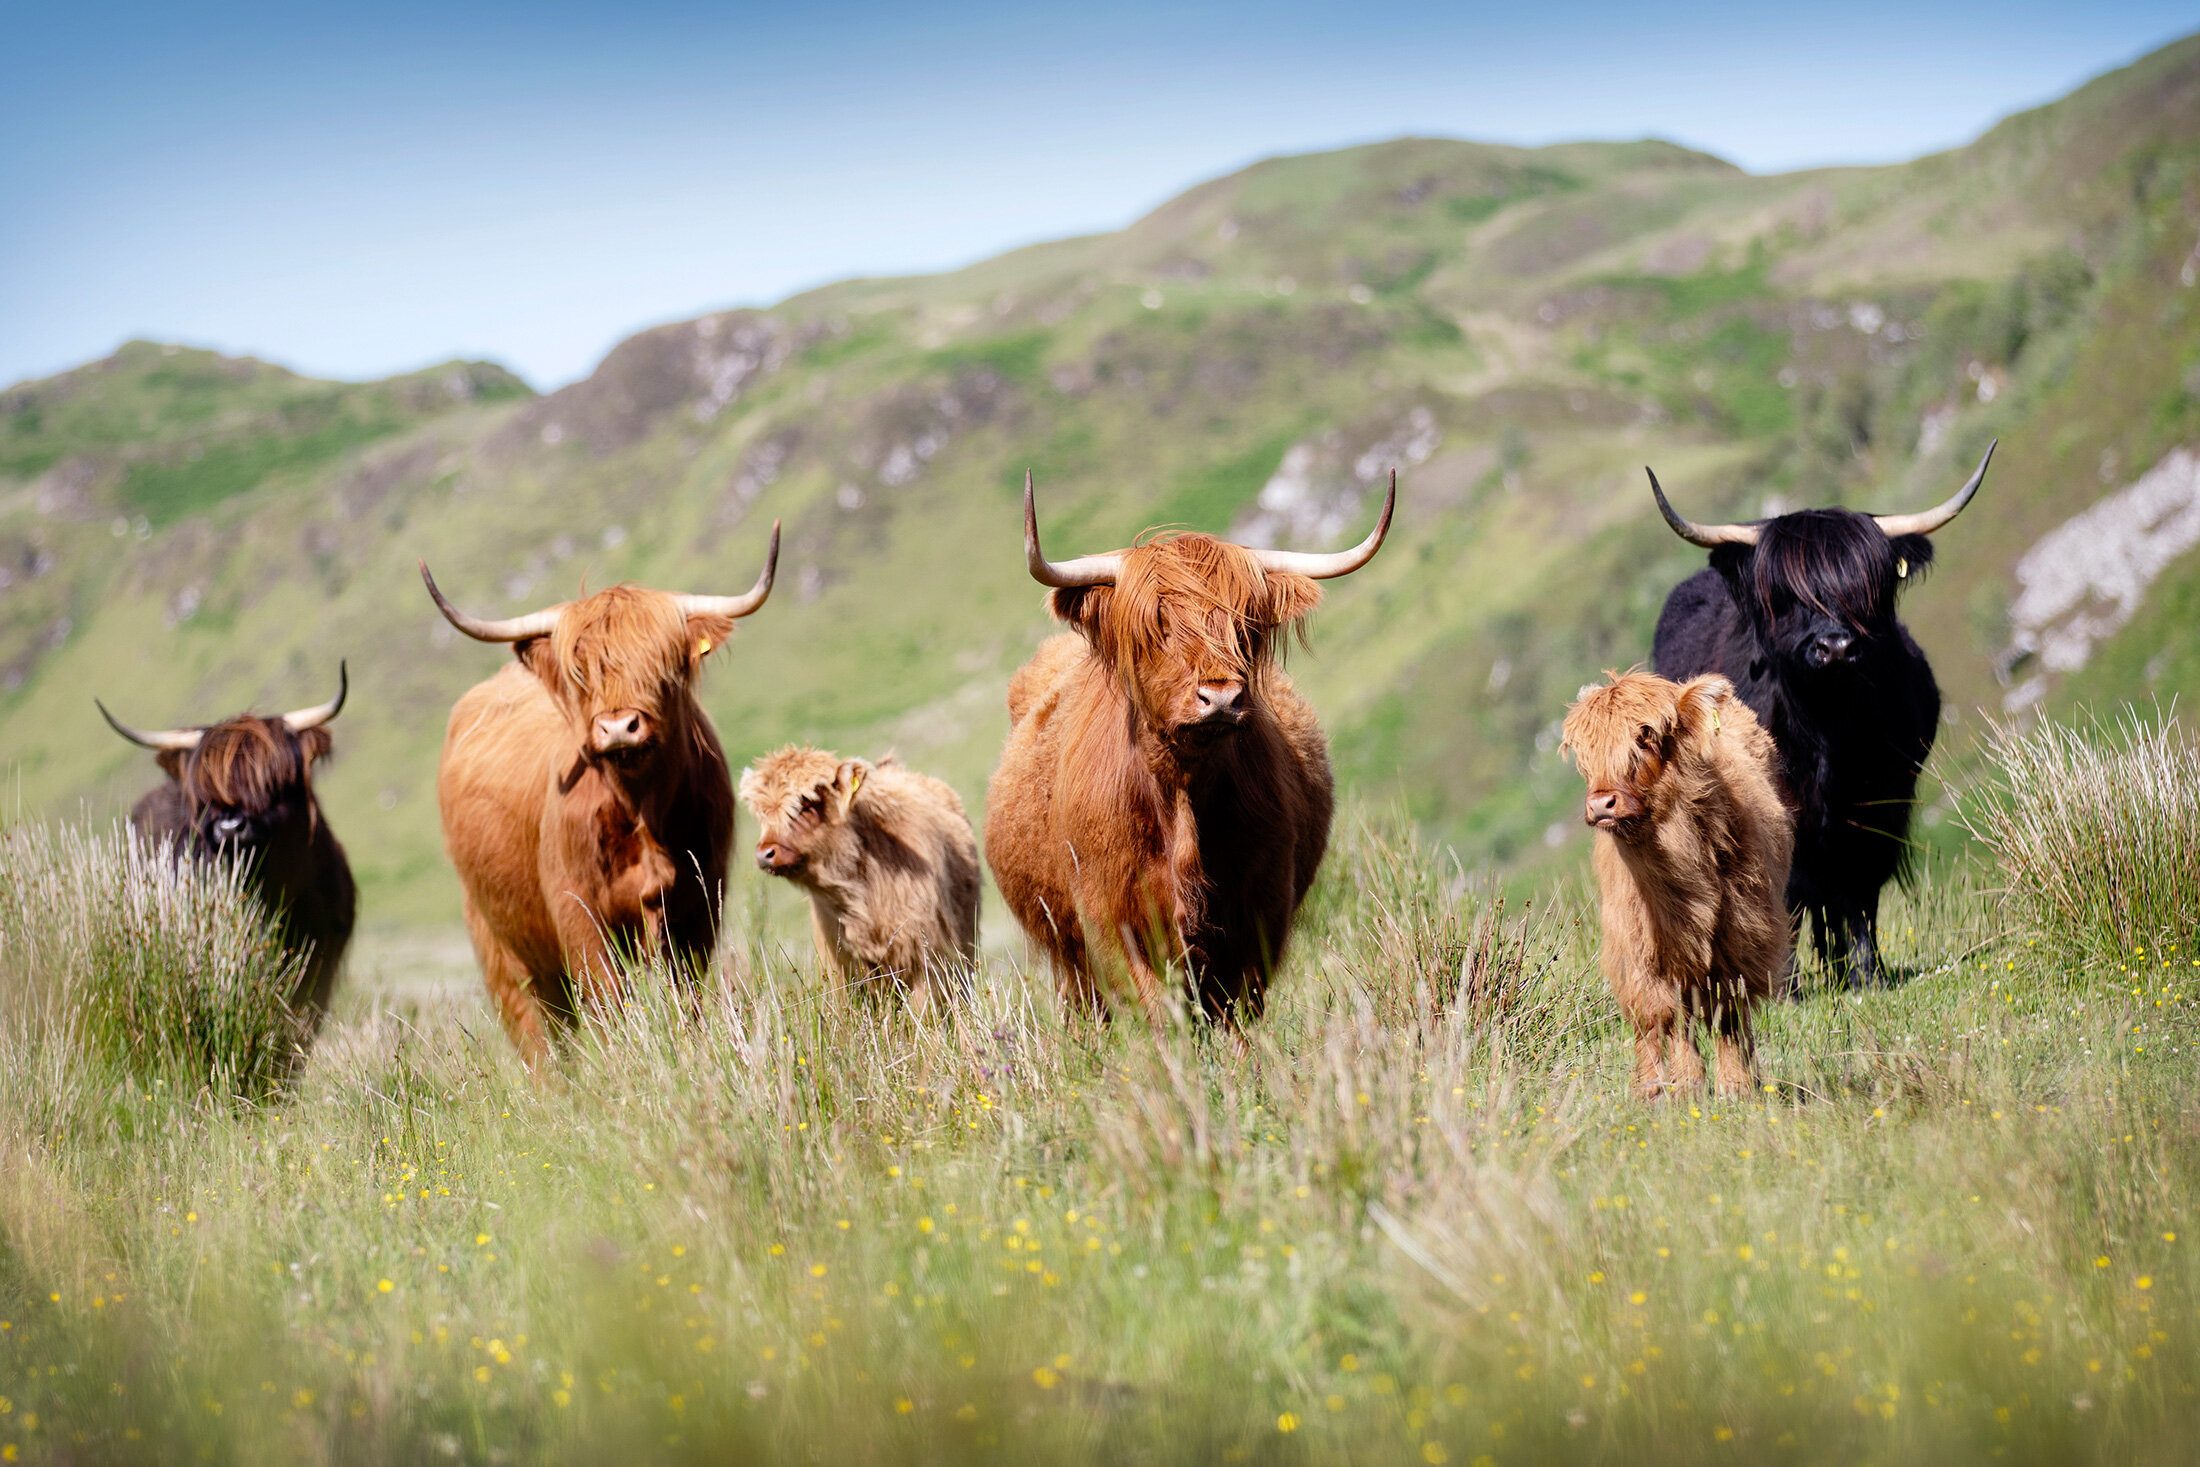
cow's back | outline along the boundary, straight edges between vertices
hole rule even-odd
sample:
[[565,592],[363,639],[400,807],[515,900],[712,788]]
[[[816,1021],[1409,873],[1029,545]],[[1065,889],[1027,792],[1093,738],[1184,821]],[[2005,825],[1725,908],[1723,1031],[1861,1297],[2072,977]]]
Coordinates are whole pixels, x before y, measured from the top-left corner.
[[461,880],[470,908],[531,971],[555,972],[562,961],[557,931],[542,894],[539,850],[547,797],[558,755],[570,741],[563,718],[534,674],[513,662],[460,697],[449,718],[438,776],[438,793],[446,851]]
[[1083,940],[1071,884],[1070,852],[1053,834],[1055,793],[1071,705],[1081,684],[1105,675],[1079,633],[1062,633],[1047,639],[1011,680],[1007,702],[1013,723],[1001,759],[987,786],[985,856],[1004,900],[1020,924],[1049,951],[1059,968],[1066,972],[1082,962]]
[[1654,633],[1652,663],[1656,675],[1678,683],[1710,672],[1725,675],[1741,689],[1749,676],[1748,627],[1738,608],[1734,605],[1727,584],[1717,571],[1706,566],[1680,583],[1668,594]]

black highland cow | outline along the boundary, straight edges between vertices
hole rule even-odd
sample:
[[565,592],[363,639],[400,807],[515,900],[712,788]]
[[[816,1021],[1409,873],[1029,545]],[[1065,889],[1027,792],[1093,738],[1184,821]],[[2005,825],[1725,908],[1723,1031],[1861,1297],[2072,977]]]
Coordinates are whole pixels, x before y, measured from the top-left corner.
[[1838,509],[1806,510],[1745,524],[1698,526],[1677,516],[1651,473],[1655,501],[1675,534],[1711,551],[1710,564],[1671,591],[1657,624],[1652,661],[1658,675],[1679,682],[1711,672],[1725,675],[1776,741],[1787,795],[1797,811],[1794,854],[1786,895],[1792,921],[1809,913],[1815,949],[1858,987],[1883,981],[1875,931],[1880,890],[1905,867],[1917,776],[1934,743],[1942,701],[1926,657],[1895,614],[1897,592],[1932,562],[1930,535],[1954,518],[1981,486],[1994,452],[1991,445],[1971,479],[1948,502],[1920,515],[1873,515]]
[[331,702],[267,719],[245,713],[211,726],[147,733],[126,726],[94,700],[110,726],[131,742],[154,751],[169,780],[143,796],[131,810],[131,824],[140,834],[199,860],[232,859],[243,869],[248,888],[277,918],[284,947],[311,953],[289,1001],[309,1041],[325,1016],[355,920],[356,888],[343,849],[330,830],[310,786],[311,765],[332,751],[327,724],[344,705],[349,675],[340,665],[340,690]]

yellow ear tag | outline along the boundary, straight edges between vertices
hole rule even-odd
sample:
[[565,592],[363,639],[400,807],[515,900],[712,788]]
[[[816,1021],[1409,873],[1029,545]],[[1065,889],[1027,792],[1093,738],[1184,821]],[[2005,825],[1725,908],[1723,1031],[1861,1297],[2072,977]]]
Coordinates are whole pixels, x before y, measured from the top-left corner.
[[1909,567],[1906,558],[1898,558],[1896,572],[1898,579],[1906,579]]
[[700,657],[706,655],[712,648],[714,644],[710,638],[706,636],[699,640],[696,650],[696,656]]
[[1721,732],[1722,726],[1719,712],[1715,704],[1711,713],[1711,727],[1714,734]]
[[842,804],[842,814],[844,818],[850,810],[865,778],[865,770],[858,766],[851,781],[850,786]]

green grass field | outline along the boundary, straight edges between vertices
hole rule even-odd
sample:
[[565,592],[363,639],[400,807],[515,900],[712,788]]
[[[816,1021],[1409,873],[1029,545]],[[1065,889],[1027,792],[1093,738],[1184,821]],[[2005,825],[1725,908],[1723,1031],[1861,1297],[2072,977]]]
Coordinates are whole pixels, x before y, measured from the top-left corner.
[[[1764,1092],[1741,1102],[1628,1099],[1629,1041],[1595,971],[1595,901],[1577,874],[1514,906],[1384,821],[1347,817],[1275,998],[1246,1052],[1189,1029],[1063,1021],[1041,977],[994,961],[969,1006],[932,1025],[820,985],[758,905],[729,915],[730,951],[692,1014],[641,972],[628,1008],[531,1081],[464,976],[438,986],[420,956],[366,957],[303,1072],[266,1089],[264,993],[281,978],[232,897],[130,857],[116,840],[18,828],[0,854],[0,1460],[17,1461],[1187,1460],[1508,1463],[1547,1461],[2186,1461],[2200,1416],[2200,1109],[2193,1103],[2200,769],[2182,732],[2155,724],[2005,737],[1962,806],[1996,854],[1931,868],[1883,914],[1897,986],[1859,996],[1820,988],[1764,1011]],[[2063,899],[2109,888],[2168,897],[2155,905]]]

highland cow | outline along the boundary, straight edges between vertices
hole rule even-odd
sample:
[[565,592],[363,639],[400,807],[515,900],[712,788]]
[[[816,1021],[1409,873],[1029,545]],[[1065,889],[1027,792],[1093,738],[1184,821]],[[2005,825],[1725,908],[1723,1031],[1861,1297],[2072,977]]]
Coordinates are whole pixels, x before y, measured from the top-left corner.
[[1958,515],[1981,485],[1994,452],[1991,445],[1970,480],[1945,503],[1917,515],[1873,515],[1837,509],[1804,510],[1744,524],[1698,525],[1680,518],[1650,475],[1658,508],[1675,534],[1711,551],[1710,564],[1671,591],[1656,627],[1652,665],[1660,676],[1681,680],[1712,672],[1729,678],[1777,745],[1782,782],[1797,811],[1794,861],[1785,898],[1797,922],[1809,914],[1815,949],[1859,988],[1882,981],[1876,918],[1881,889],[1905,868],[1918,775],[1934,744],[1942,702],[1926,656],[1894,613],[1897,593],[1918,580],[1934,558],[1930,535]]
[[1774,743],[1725,677],[1705,676],[1684,685],[1632,672],[1585,692],[1564,718],[1563,737],[1589,787],[1584,820],[1597,830],[1593,862],[1602,896],[1602,965],[1613,992],[1635,1031],[1635,1092],[1644,1099],[1703,1083],[1704,1069],[1692,1030],[1701,1021],[1716,1035],[1716,1087],[1721,1095],[1739,1095],[1756,1083],[1751,1008],[1771,992],[1788,956],[1790,927],[1783,900],[1792,850],[1792,821],[1776,787]]
[[836,984],[895,986],[920,1013],[931,1006],[939,989],[959,983],[976,963],[980,880],[976,841],[959,796],[944,782],[905,768],[891,753],[875,764],[790,745],[759,760],[742,774],[737,793],[760,825],[755,857],[759,869],[803,887],[810,899],[813,937],[825,971]]
[[123,724],[95,700],[96,707],[120,736],[157,754],[157,764],[170,778],[138,800],[130,815],[132,827],[151,841],[167,844],[197,860],[231,860],[240,868],[246,888],[273,917],[283,948],[306,956],[289,1001],[309,1043],[326,1015],[355,920],[356,888],[343,848],[330,829],[311,786],[311,768],[333,750],[328,724],[343,707],[348,691],[348,670],[340,664],[340,690],[330,702],[267,719],[245,713],[211,726],[142,732]]
[[720,743],[693,690],[706,655],[727,641],[736,620],[759,610],[771,591],[780,541],[776,521],[765,566],[753,589],[739,596],[672,594],[621,584],[576,601],[497,622],[468,616],[447,602],[422,564],[427,591],[450,624],[476,640],[512,644],[516,661],[464,694],[450,715],[437,784],[446,849],[461,879],[465,918],[491,999],[515,1045],[531,1067],[547,1055],[553,1031],[570,1026],[583,1007],[602,1007],[618,997],[619,954],[660,954],[684,977],[706,962],[715,947],[734,820],[733,784]]
[[1027,568],[1050,592],[1049,611],[1075,630],[1048,640],[1010,682],[1012,730],[988,792],[987,856],[1007,905],[1055,966],[1064,1000],[1088,1012],[1104,1012],[1095,956],[1120,957],[1141,1008],[1153,1014],[1164,1002],[1162,973],[1176,965],[1200,1014],[1227,1024],[1260,1016],[1269,978],[1282,961],[1294,918],[1324,855],[1333,808],[1333,780],[1317,719],[1277,665],[1282,642],[1320,602],[1319,580],[1348,574],[1371,560],[1387,534],[1395,502],[1394,481],[1377,525],[1361,546],[1334,555],[1252,550],[1197,532],[1155,537],[1125,550],[1052,564],[1042,556],[1028,474],[1024,501]]

